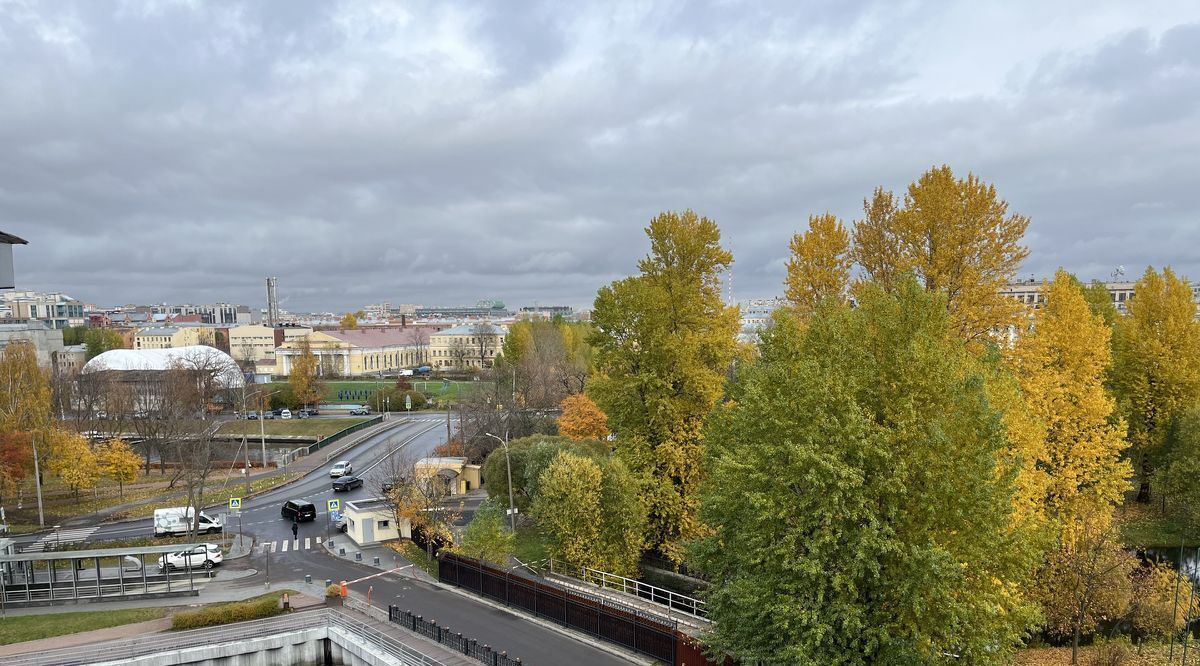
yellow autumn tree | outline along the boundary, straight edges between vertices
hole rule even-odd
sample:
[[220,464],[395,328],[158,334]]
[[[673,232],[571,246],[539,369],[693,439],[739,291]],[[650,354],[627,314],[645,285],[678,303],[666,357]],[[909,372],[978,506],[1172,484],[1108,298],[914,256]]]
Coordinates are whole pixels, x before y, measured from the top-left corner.
[[1096,514],[1103,514],[1119,503],[1127,487],[1131,469],[1121,456],[1127,444],[1123,435],[1124,424],[1111,418],[1116,405],[1105,389],[1104,380],[1111,363],[1110,330],[1101,316],[1093,315],[1077,281],[1060,268],[1052,282],[1044,287],[1045,305],[1036,312],[1032,329],[1017,339],[1013,352],[1013,364],[1034,418],[1044,424],[1046,431],[1044,468],[1050,477],[1044,500],[1050,516],[1065,522],[1073,521],[1081,513],[1081,504],[1096,508]]
[[996,188],[972,174],[958,180],[948,165],[929,170],[909,186],[901,208],[892,194],[878,188],[872,198],[864,202],[865,218],[855,224],[853,257],[863,270],[865,279],[891,290],[905,272],[914,272],[926,288],[944,293],[955,330],[962,338],[972,342],[1016,321],[1019,305],[999,292],[1000,287],[1012,279],[1029,250],[1020,244],[1030,221],[1024,215],[1008,213],[1008,203],[997,196]]
[[123,486],[136,480],[142,462],[141,458],[125,440],[115,438],[102,443],[96,452],[96,461],[101,473],[117,482],[119,486],[119,493],[123,498]]
[[829,213],[810,216],[808,231],[794,235],[790,243],[791,256],[787,264],[786,296],[801,315],[810,313],[821,303],[827,301],[841,301],[845,296],[848,285],[852,260],[850,256],[850,234],[839,218]]
[[296,400],[306,406],[319,402],[323,392],[323,384],[318,375],[319,358],[312,352],[310,339],[306,336],[299,341],[299,353],[293,362],[288,380],[292,393]]
[[581,566],[599,566],[596,561],[597,544],[600,540],[603,519],[601,509],[602,487],[602,470],[596,462],[588,458],[562,451],[539,476],[539,491],[533,502],[532,511],[542,529],[549,537],[548,549],[553,557]]
[[339,327],[343,329],[358,329],[358,316],[354,313],[345,313],[339,321]]
[[592,400],[583,394],[570,395],[561,402],[562,413],[557,421],[560,434],[576,441],[590,439],[603,440],[608,436],[607,417]]
[[47,465],[47,470],[60,478],[70,487],[77,498],[80,490],[92,489],[98,480],[100,473],[97,463],[97,458],[88,441],[82,436],[73,432],[53,431],[50,445],[52,452]]
[[50,422],[51,389],[48,373],[38,366],[35,347],[27,341],[11,341],[0,354],[0,432],[30,432],[47,428]]
[[1136,285],[1133,300],[1127,303],[1128,315],[1116,321],[1113,340],[1114,365],[1112,373],[1112,384],[1127,423],[1131,458],[1140,483],[1138,497],[1142,502],[1150,499],[1150,478],[1172,420],[1182,409],[1193,406],[1200,400],[1200,324],[1196,320],[1196,307],[1189,284],[1167,267],[1160,273],[1150,266]]

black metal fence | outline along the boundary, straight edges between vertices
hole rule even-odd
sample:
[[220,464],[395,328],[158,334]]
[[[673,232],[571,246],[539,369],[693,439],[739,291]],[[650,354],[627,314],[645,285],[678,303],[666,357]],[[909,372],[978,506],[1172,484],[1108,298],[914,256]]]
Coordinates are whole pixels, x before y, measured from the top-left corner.
[[336,442],[349,435],[367,428],[377,425],[383,421],[383,415],[378,415],[360,423],[354,425],[332,434],[316,442],[308,447],[308,453],[311,454]]
[[434,621],[425,620],[422,616],[414,614],[407,610],[402,610],[397,606],[389,605],[389,620],[410,630],[427,637],[466,656],[492,666],[519,666],[523,663],[520,658],[509,657],[506,652],[496,650],[485,644],[481,645],[476,640],[468,638],[446,627],[441,627]]
[[675,663],[678,636],[677,627],[636,608],[617,604],[602,598],[566,590],[521,577],[448,552],[442,552],[439,557],[439,576],[440,580],[552,621],[671,664]]

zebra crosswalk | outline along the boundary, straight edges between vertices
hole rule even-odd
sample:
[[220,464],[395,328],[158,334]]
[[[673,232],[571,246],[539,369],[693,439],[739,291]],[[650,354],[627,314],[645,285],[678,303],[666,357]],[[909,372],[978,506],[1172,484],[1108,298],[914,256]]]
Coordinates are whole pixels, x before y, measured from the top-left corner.
[[52,548],[62,544],[69,544],[81,542],[97,530],[99,526],[84,527],[67,529],[49,533],[43,536],[35,542],[22,549],[22,552],[44,552],[48,545]]
[[314,546],[319,548],[324,538],[319,536],[315,538],[309,537],[299,540],[286,539],[277,541],[263,542],[255,546],[255,552],[258,554],[269,553],[282,553],[290,551],[311,550]]

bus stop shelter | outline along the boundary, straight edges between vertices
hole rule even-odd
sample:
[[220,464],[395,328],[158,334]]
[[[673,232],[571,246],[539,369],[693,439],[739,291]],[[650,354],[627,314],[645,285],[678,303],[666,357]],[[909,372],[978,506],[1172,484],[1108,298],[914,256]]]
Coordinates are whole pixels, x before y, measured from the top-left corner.
[[190,558],[183,558],[186,565],[174,571],[170,568],[160,569],[157,562],[161,556],[189,550],[204,544],[196,543],[85,550],[17,553],[8,539],[0,539],[0,604],[24,606],[75,600],[120,600],[150,595],[157,596],[196,595],[194,574],[206,575],[208,570],[190,565]]

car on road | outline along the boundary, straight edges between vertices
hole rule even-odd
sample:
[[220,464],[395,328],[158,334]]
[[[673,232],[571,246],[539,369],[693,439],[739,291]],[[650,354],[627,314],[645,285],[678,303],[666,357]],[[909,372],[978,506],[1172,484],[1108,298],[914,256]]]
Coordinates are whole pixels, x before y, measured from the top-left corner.
[[361,406],[350,409],[350,415],[369,415],[370,411],[369,407],[365,406]]
[[363,487],[363,479],[352,475],[344,475],[332,481],[332,489],[335,491],[346,491]]
[[309,407],[301,410],[301,412],[305,412],[309,416],[316,416],[320,413],[318,407]]
[[259,417],[257,412],[251,411],[246,413],[246,419],[251,420],[258,420]]
[[205,543],[188,550],[164,555],[158,559],[158,566],[160,571],[184,569],[209,569],[222,562],[223,556],[220,548],[217,544]]
[[309,413],[305,410],[298,410],[295,414],[295,419],[306,419],[310,418]]
[[285,502],[281,508],[281,517],[289,519],[296,522],[315,521],[317,513],[315,505],[311,502],[305,500],[293,499]]
[[293,418],[292,412],[288,409],[282,409],[279,414],[279,417],[284,420],[289,420]]
[[351,462],[346,460],[336,462],[330,470],[329,475],[332,478],[336,478],[347,475],[351,475],[353,472],[353,467]]

